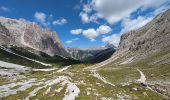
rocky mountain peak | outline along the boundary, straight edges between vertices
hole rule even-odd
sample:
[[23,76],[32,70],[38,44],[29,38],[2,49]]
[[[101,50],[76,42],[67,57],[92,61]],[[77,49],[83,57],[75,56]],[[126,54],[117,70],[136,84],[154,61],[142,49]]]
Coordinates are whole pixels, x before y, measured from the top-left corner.
[[162,48],[168,47],[170,43],[170,34],[168,34],[170,31],[170,10],[165,11],[167,12],[162,13],[157,16],[153,20],[143,27],[139,29],[131,31],[127,33],[124,33],[121,37],[120,44],[118,49],[118,53],[120,51],[126,50],[135,51],[142,51],[147,50],[151,51],[154,50],[158,50]]
[[36,50],[41,51],[53,56],[53,55],[68,56],[70,56],[69,55],[63,47],[59,40],[56,32],[53,32],[51,31],[47,28],[42,28],[37,24],[33,22],[29,22],[24,20],[19,20],[2,17],[0,17],[0,45],[4,45],[11,46],[11,45],[21,47],[28,47]]

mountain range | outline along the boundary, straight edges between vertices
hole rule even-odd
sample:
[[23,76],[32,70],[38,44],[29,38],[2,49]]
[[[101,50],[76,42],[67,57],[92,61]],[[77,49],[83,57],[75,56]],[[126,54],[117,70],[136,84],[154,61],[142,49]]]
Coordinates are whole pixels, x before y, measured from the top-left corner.
[[[105,60],[111,57],[111,56],[115,51],[116,50],[114,45],[110,44],[105,45],[107,46],[101,47],[96,48],[98,47],[96,47],[84,49],[76,48],[67,48],[67,51],[71,54],[71,58],[72,57],[83,62],[100,62]],[[98,56],[101,54],[103,54],[103,57],[101,58]],[[104,57],[106,58],[103,58]]]
[[144,26],[136,30],[132,30],[129,32],[122,34],[119,45],[117,48],[110,44],[104,47],[90,49],[68,48],[64,48],[58,38],[56,33],[51,31],[47,28],[43,28],[33,22],[29,22],[24,20],[19,20],[1,17],[0,18],[0,99],[5,100],[26,99],[24,100],[37,99],[45,99],[82,100],[94,100],[98,99],[105,100],[170,100],[170,10],[168,10],[158,15],[151,21]]

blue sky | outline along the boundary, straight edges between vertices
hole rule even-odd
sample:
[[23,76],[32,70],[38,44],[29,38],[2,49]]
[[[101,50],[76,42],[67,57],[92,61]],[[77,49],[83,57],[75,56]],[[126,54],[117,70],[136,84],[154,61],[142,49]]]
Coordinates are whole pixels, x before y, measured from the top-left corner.
[[64,47],[75,47],[86,48],[96,46],[103,46],[108,43],[114,44],[114,45],[118,46],[119,41],[121,34],[125,33],[131,30],[136,29],[141,27],[150,21],[158,14],[170,8],[170,0],[129,0],[131,1],[125,0],[118,0],[120,1],[114,0],[0,0],[0,16],[18,19],[22,18],[29,21],[33,21],[39,24],[43,27],[48,27],[52,30],[57,32],[60,39]]

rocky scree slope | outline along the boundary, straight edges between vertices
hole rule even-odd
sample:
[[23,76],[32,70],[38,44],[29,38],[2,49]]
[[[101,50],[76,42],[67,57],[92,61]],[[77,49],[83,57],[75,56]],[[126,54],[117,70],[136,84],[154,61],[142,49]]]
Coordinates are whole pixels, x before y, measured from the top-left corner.
[[168,52],[166,57],[161,59],[166,60],[164,63],[170,63],[170,60],[168,55],[170,55],[170,10],[166,10],[168,11],[162,13],[158,15],[150,22],[141,28],[123,34],[121,37],[120,41],[119,46],[116,51],[111,58],[107,60],[96,65],[95,66],[101,67],[110,63],[115,62],[117,63],[115,64],[120,64],[124,62],[130,63],[131,62],[139,61],[142,59],[144,59],[151,55],[162,52],[166,51]]
[[57,55],[64,57],[68,57],[69,55],[69,53],[63,48],[61,43],[60,42],[56,33],[55,32],[51,32],[50,30],[46,28],[42,28],[38,25],[35,23],[22,20],[11,19],[2,17],[0,17],[0,45],[4,45],[9,47],[12,46],[22,47],[25,48],[25,47],[34,49],[38,51],[43,51],[41,52],[47,53],[47,54],[52,56]]
[[160,14],[149,23],[143,27],[137,30],[136,30],[123,34],[120,41],[120,45],[117,51],[117,54],[124,52],[131,52],[134,57],[134,59],[138,60],[146,58],[148,56],[153,54],[157,52],[161,52],[167,49],[169,52],[170,42],[170,10],[168,10],[165,12]]

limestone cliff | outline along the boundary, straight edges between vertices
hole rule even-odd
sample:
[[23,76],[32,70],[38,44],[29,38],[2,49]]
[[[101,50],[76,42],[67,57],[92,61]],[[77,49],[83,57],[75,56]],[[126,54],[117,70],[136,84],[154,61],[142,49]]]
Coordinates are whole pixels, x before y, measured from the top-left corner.
[[53,32],[46,28],[42,28],[38,25],[35,23],[22,20],[11,19],[2,17],[0,17],[0,45],[12,46],[23,47],[28,47],[36,50],[41,51],[48,54],[52,56],[55,55],[57,55],[65,57],[69,56],[69,55],[63,47],[59,40],[56,32]]

